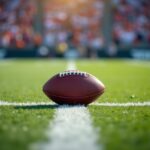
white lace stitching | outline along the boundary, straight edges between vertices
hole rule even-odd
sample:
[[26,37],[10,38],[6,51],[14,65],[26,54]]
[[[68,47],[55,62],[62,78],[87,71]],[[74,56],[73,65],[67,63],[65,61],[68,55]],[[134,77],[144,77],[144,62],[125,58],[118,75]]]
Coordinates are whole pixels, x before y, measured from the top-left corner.
[[72,75],[78,75],[86,77],[87,75],[87,73],[86,72],[82,72],[77,70],[68,70],[70,71],[66,71],[59,73],[59,77],[62,77]]

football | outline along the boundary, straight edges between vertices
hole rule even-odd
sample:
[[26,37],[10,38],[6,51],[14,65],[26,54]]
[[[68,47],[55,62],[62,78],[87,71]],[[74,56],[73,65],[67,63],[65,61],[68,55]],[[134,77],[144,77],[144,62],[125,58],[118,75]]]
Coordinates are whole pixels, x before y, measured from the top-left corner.
[[59,104],[64,105],[62,104],[73,105],[87,105],[91,103],[96,100],[99,96],[101,96],[104,92],[105,87],[103,83],[94,76],[88,73],[79,71],[77,70],[68,70],[55,75],[44,84],[43,88],[43,92],[52,100],[56,103]]

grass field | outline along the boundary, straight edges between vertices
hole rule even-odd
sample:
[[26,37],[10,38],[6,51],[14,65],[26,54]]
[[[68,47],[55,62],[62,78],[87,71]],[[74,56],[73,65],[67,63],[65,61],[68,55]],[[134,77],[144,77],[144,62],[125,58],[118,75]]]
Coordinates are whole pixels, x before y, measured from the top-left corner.
[[[150,107],[115,107],[89,106],[89,108],[93,121],[94,126],[98,129],[99,135],[99,141],[104,149],[109,150],[150,150]],[[106,87],[106,91],[104,95],[97,100],[97,102],[137,102],[150,101],[150,62],[142,61],[120,60],[76,60],[77,69],[89,72],[102,80]],[[48,98],[43,94],[42,89],[43,84],[52,76],[56,73],[62,71],[66,68],[67,61],[63,60],[32,60],[8,60],[0,61],[0,100],[12,102],[49,102]],[[0,106],[0,150],[25,150],[29,149],[30,145],[35,142],[46,140],[45,134],[44,134],[50,120],[52,120],[55,108],[43,107],[26,107]]]

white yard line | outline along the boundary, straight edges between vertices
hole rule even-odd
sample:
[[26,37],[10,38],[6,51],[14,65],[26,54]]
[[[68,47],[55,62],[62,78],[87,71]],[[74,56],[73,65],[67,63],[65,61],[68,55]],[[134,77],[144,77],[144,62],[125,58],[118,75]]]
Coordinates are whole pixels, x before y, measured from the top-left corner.
[[[134,106],[132,107],[137,106],[150,106],[150,101],[147,101],[143,102],[132,102],[120,103],[116,103],[112,102],[111,104],[111,102],[107,103],[109,102],[102,103],[98,103],[96,102],[89,105],[89,106],[93,105],[98,106],[106,106],[110,107],[108,106],[115,107],[130,107]],[[23,103],[19,102],[12,102],[4,101],[0,100],[0,106],[48,106],[55,105],[55,103],[49,102],[21,102]]]
[[104,103],[93,103],[90,105],[101,106],[106,106],[110,107],[108,106],[115,107],[128,107],[141,106],[150,106],[150,101],[146,101],[144,102],[133,102],[119,103],[106,103],[108,102]]
[[55,103],[47,102],[10,102],[2,100],[0,100],[0,106],[38,106],[47,105],[51,105]]
[[67,66],[68,64],[67,69],[68,70],[76,70],[76,65],[74,61],[73,60],[69,60]]
[[48,142],[39,143],[33,146],[33,149],[38,150],[98,150],[100,147],[96,144],[97,138],[97,134],[95,130],[93,128],[91,118],[89,112],[87,108],[83,106],[71,106],[73,107],[65,106],[60,106],[56,111],[54,116],[54,120],[50,123],[48,128],[46,132],[48,138]]

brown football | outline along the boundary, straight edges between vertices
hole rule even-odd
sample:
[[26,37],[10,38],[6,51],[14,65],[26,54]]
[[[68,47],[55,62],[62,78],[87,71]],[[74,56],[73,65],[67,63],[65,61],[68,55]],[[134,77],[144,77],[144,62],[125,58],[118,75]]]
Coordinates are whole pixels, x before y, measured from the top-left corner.
[[77,105],[87,105],[95,100],[104,93],[105,86],[104,85],[102,82],[92,75],[88,73],[79,71],[77,70],[68,70],[55,75],[44,84],[43,89],[44,93],[52,100],[56,103],[58,104]]

